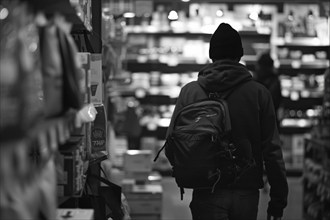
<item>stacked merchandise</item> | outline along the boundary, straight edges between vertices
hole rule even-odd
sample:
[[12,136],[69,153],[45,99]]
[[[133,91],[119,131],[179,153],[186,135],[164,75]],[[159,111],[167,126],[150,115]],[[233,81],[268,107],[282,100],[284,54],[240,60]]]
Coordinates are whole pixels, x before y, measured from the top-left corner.
[[129,150],[124,154],[123,167],[124,177],[122,181],[122,185],[123,191],[127,199],[128,204],[130,208],[130,213],[133,220],[148,220],[146,219],[161,220],[162,200],[162,186],[160,180],[160,176],[156,174],[152,174],[152,152],[149,150]]
[[330,72],[328,67],[325,76],[325,89],[322,113],[318,121],[317,125],[315,125],[312,131],[312,138],[306,140],[305,149],[304,183],[304,193],[303,210],[308,219],[323,220],[330,218],[330,147],[330,105]]

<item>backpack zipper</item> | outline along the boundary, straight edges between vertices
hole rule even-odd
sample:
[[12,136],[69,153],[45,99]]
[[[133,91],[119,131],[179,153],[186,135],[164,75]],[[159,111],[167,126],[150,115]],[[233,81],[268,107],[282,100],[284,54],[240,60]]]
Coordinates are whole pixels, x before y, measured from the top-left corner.
[[[217,115],[216,113],[212,113],[214,114],[209,114],[205,115],[206,118],[213,117]],[[202,118],[203,117],[199,116],[195,119],[195,122],[197,122],[201,120]]]

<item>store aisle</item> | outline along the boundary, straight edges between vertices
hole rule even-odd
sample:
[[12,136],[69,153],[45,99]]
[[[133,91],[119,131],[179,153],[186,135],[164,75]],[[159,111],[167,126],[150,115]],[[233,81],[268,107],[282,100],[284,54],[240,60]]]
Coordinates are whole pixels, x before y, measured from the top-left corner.
[[[173,178],[169,177],[163,177],[162,181],[163,187],[163,199],[162,216],[162,220],[190,220],[191,216],[189,208],[189,203],[191,199],[191,190],[185,190],[184,198],[182,202],[180,199],[180,195],[179,190],[175,183]],[[301,178],[288,178],[289,186],[289,193],[288,206],[284,214],[283,220],[302,220],[302,183]],[[259,211],[258,220],[266,220],[266,212],[268,200],[268,195],[262,192],[261,191],[260,196]]]

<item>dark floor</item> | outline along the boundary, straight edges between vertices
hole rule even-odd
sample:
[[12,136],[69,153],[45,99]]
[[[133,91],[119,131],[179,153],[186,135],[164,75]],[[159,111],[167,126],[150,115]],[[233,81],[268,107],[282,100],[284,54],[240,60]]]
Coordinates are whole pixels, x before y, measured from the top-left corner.
[[[190,220],[191,216],[189,208],[189,203],[191,199],[191,190],[185,190],[184,198],[182,202],[180,199],[180,195],[179,190],[175,183],[173,178],[169,177],[163,177],[162,181],[163,187],[163,203],[162,220]],[[293,177],[288,179],[289,185],[289,192],[288,205],[284,212],[283,220],[302,220],[302,183],[302,179],[298,177]],[[261,191],[260,196],[259,209],[258,220],[266,220],[266,212],[268,200],[268,195]]]

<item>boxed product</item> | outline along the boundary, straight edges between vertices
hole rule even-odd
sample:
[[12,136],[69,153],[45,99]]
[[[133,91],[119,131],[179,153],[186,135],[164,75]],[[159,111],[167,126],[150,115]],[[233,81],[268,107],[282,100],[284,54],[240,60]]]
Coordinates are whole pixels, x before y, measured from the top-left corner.
[[158,148],[157,145],[158,147],[158,139],[155,137],[149,137],[145,136],[147,137],[142,137],[141,140],[141,149],[144,150],[151,150],[153,155],[153,156],[157,156],[156,155]]
[[95,104],[102,104],[103,102],[103,83],[102,64],[102,55],[100,54],[91,54],[91,98],[91,102]]
[[57,215],[56,220],[93,220],[94,218],[94,210],[92,209],[76,209],[60,208],[62,209],[57,209]]
[[63,171],[61,173],[57,172],[57,196],[70,196],[79,194],[83,189],[85,180],[84,171],[84,161],[83,163],[84,152],[82,148],[80,147],[81,143],[74,146],[67,146],[67,149],[56,155],[56,162],[57,170]]
[[151,184],[137,185],[133,185],[131,191],[125,193],[126,198],[128,202],[130,208],[130,212],[132,216],[139,215],[147,215],[150,217],[149,215],[157,216],[161,217],[162,205],[162,194],[163,190],[161,185],[160,183],[158,184]]
[[124,155],[123,164],[123,168],[125,172],[146,172],[150,173],[152,169],[152,151],[150,150],[127,150]]
[[144,170],[144,172],[140,171],[125,171],[124,174],[124,178],[127,179],[133,179],[135,181],[139,182],[143,182],[143,183],[147,181],[148,179],[148,177],[150,173],[149,171],[145,172]]

